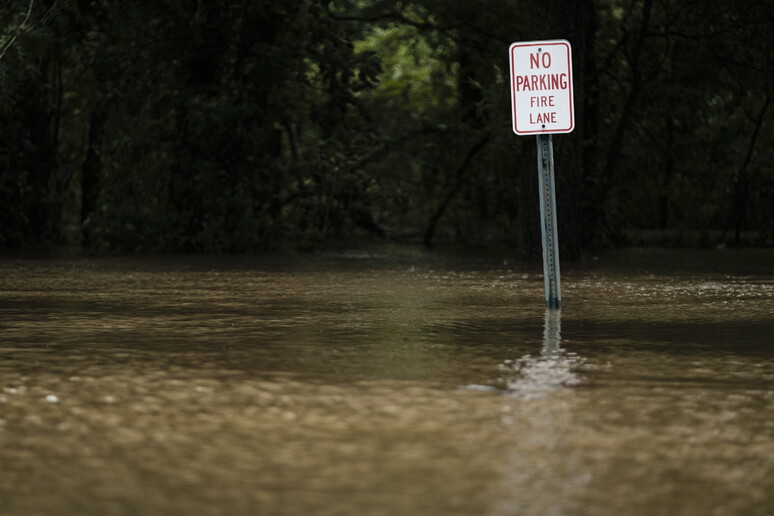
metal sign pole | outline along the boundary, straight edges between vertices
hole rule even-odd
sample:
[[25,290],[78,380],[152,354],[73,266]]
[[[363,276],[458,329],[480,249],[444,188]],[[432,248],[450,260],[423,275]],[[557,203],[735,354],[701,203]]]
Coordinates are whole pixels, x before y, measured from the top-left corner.
[[554,166],[552,134],[537,134],[537,153],[541,219],[541,226],[543,257],[544,279],[547,308],[552,309],[561,309],[561,293],[556,210]]
[[518,135],[537,135],[537,153],[541,217],[541,225],[546,303],[549,310],[561,309],[561,293],[557,233],[554,165],[552,135],[571,133],[575,126],[575,116],[572,71],[572,54],[570,41],[560,39],[512,43],[509,48],[513,131]]

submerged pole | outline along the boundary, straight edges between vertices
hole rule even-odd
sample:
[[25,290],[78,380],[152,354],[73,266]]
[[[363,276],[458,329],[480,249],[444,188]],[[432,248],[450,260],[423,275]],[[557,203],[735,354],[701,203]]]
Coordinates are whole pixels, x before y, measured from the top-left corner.
[[560,351],[561,337],[561,310],[546,309],[544,319],[543,346],[541,353],[542,357],[550,358],[558,355]]
[[561,309],[561,292],[556,211],[554,167],[552,134],[537,134],[537,153],[539,184],[543,262],[546,304],[549,309]]

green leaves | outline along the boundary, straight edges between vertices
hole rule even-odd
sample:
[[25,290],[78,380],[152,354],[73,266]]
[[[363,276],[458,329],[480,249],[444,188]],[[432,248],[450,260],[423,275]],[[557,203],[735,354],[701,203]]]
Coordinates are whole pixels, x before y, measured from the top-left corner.
[[[774,237],[771,151],[762,143],[771,140],[772,29],[767,3],[754,1],[744,10],[723,2],[586,0],[584,4],[562,0],[538,4],[523,1],[367,0],[183,0],[83,2],[8,0],[0,10],[0,244],[18,245],[38,240],[60,243],[64,222],[90,246],[111,251],[240,251],[296,243],[305,248],[338,238],[380,238],[387,234],[409,240],[443,240],[474,244],[529,241],[534,170],[534,143],[511,135],[507,44],[551,30],[572,33],[575,58],[577,130],[563,139],[568,143],[558,186],[570,216],[560,216],[561,232],[587,244],[618,242],[625,228],[760,231],[763,240]],[[531,28],[529,21],[534,12],[546,18]]]

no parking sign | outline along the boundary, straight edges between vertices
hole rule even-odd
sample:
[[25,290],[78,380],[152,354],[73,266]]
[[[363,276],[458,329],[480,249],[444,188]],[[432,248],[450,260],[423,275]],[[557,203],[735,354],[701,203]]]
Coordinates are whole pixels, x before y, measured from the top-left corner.
[[514,43],[510,47],[510,62],[513,129],[516,134],[520,135],[569,133],[573,131],[575,123],[572,72],[571,46],[567,40],[548,40]]
[[554,164],[552,135],[573,132],[575,121],[572,70],[571,47],[567,40],[545,40],[514,43],[509,47],[513,131],[518,135],[536,135],[543,257],[546,304],[549,309],[560,309],[562,304],[557,227]]

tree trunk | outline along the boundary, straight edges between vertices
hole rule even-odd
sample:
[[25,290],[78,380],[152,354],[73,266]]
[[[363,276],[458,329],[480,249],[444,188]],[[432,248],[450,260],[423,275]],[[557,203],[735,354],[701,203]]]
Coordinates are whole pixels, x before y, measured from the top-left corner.
[[747,210],[750,198],[749,189],[748,171],[765,117],[770,105],[770,99],[767,93],[763,106],[753,122],[753,129],[747,147],[744,158],[738,170],[734,183],[734,245],[738,247],[741,246],[741,234],[742,230],[747,228]]
[[[554,139],[554,146],[557,204],[557,215],[560,256],[565,259],[575,260],[580,258],[583,245],[583,221],[580,211],[582,191],[584,124],[578,122],[584,119],[584,84],[586,65],[585,57],[590,50],[587,46],[588,28],[594,21],[592,0],[546,0],[535,4],[532,13],[532,36],[533,40],[567,39],[572,45],[576,127],[573,133],[557,135]],[[523,254],[535,257],[539,255],[540,239],[537,182],[537,162],[536,157],[531,166],[522,167],[521,245]],[[533,157],[536,147],[534,141],[530,141]]]
[[80,246],[83,241],[83,184],[84,168],[89,154],[93,106],[96,93],[96,80],[91,69],[78,63],[77,58],[80,47],[63,54],[65,62],[61,79],[62,83],[63,102],[60,114],[61,118],[60,136],[57,149],[58,175],[61,188],[61,199],[59,229],[60,239],[66,246]]
[[592,210],[588,222],[593,231],[603,228],[607,229],[608,235],[614,242],[620,239],[620,235],[609,229],[611,227],[606,219],[605,204],[611,189],[616,182],[616,171],[623,148],[624,138],[634,119],[635,110],[644,86],[644,80],[641,60],[645,47],[645,41],[651,20],[653,0],[644,0],[641,10],[641,19],[639,27],[635,35],[635,41],[628,60],[631,73],[629,90],[625,98],[617,124],[613,132],[612,139],[608,147],[607,157],[598,182],[598,186],[592,194]]

